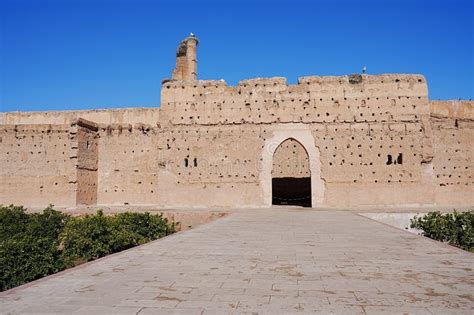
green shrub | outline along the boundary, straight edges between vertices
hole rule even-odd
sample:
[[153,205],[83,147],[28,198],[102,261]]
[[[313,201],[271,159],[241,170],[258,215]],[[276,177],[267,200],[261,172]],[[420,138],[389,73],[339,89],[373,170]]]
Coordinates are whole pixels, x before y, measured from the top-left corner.
[[12,206],[6,207],[1,206],[0,209],[0,290],[2,291],[59,271],[64,269],[64,263],[60,255],[58,237],[69,217],[66,215],[49,207],[41,213],[27,214],[25,208]]
[[112,234],[112,228],[110,220],[106,217],[104,215],[102,211],[98,211],[96,215],[88,215],[80,217],[71,218],[61,234],[60,239],[63,249],[63,256],[69,265],[74,265],[83,262],[102,257],[112,252],[110,247]]
[[445,242],[468,251],[474,252],[474,211],[463,212],[443,213],[437,212],[431,212],[421,217],[416,216],[412,218],[410,227],[422,230],[421,235],[440,241]]
[[41,238],[22,236],[5,240],[0,243],[0,291],[8,289],[43,277],[62,270],[66,267],[65,266],[57,247],[57,241],[46,238]]
[[11,205],[9,206],[0,206],[0,241],[24,232],[27,226],[29,218],[24,207]]
[[113,229],[113,234],[111,248],[115,251],[119,251],[157,239],[175,232],[175,225],[169,222],[160,215],[152,215],[148,212],[144,213],[133,213],[128,212],[117,214],[111,218]]
[[11,205],[7,207],[0,206],[0,291],[5,290],[54,273],[79,263],[88,261],[162,237],[175,232],[175,225],[169,222],[160,215],[152,215],[148,213],[123,213],[106,217],[101,210],[93,215],[88,215],[80,217],[73,217],[54,210],[51,205],[41,213],[28,214],[24,208]]
[[68,266],[94,259],[138,245],[154,240],[174,232],[174,224],[170,223],[160,215],[152,215],[149,213],[123,213],[112,216],[104,216],[103,212],[99,210],[96,215],[89,215],[81,217],[72,218],[65,227],[60,237],[63,248],[63,257],[68,262]]
[[30,235],[46,237],[57,240],[60,234],[64,228],[67,223],[71,218],[69,215],[59,211],[54,210],[51,205],[45,209],[44,209],[42,213],[35,213],[29,214],[29,223],[26,232]]

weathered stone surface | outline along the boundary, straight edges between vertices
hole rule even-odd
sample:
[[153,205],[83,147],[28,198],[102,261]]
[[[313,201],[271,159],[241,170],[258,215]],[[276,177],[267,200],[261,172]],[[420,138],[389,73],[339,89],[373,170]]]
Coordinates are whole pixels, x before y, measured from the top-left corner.
[[[80,204],[117,205],[154,205],[162,207],[269,207],[272,203],[272,176],[311,176],[311,200],[314,207],[382,207],[406,205],[469,206],[474,205],[474,101],[429,101],[426,79],[421,75],[399,74],[300,77],[297,83],[288,85],[285,78],[258,78],[240,81],[236,86],[229,86],[222,80],[196,80],[197,39],[191,35],[179,45],[173,79],[164,81],[161,91],[161,108],[30,113],[0,113],[0,204],[17,203],[29,206],[49,205],[72,206]],[[71,124],[79,117],[95,122],[92,128]],[[299,143],[303,149],[291,150],[286,145],[291,142]],[[84,149],[84,143],[93,143],[89,151]]]
[[0,125],[37,124],[68,125],[78,118],[83,118],[99,124],[151,123],[156,123],[159,119],[159,108],[127,108],[123,109],[108,109],[86,110],[54,111],[22,112],[6,112],[0,113]]

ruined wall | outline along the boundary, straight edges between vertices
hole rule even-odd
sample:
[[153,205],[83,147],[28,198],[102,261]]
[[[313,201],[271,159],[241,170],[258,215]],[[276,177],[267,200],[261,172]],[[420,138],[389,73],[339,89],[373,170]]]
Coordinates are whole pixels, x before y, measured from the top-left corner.
[[[222,81],[167,82],[163,84],[161,123],[169,128],[190,127],[203,130],[216,126],[226,138],[229,144],[202,146],[216,156],[224,156],[231,161],[252,160],[257,162],[256,169],[262,170],[261,159],[263,142],[271,140],[274,132],[287,132],[291,135],[290,125],[299,125],[301,129],[310,129],[314,139],[314,145],[320,153],[321,176],[326,187],[323,204],[331,206],[403,204],[428,204],[434,199],[430,173],[433,152],[426,81],[420,75],[396,75],[364,76],[355,75],[339,77],[310,77],[300,78],[297,85],[287,85],[284,78],[243,80],[235,87],[229,87]],[[259,130],[261,148],[254,147],[250,139],[243,141],[242,133],[235,137],[225,132],[230,128],[246,130]],[[261,196],[255,196],[256,206],[263,203]],[[238,146],[237,150],[228,149],[231,144]],[[201,182],[208,183],[208,178],[200,178]],[[187,182],[180,182],[180,186],[187,186]],[[261,192],[262,187],[254,187]],[[228,195],[234,194],[230,189]]]
[[141,123],[155,124],[159,119],[160,108],[126,108],[124,109],[113,109],[91,110],[61,111],[29,112],[10,112],[0,113],[0,124],[9,124],[13,125],[18,124],[64,124],[69,125],[76,119],[81,118],[101,124],[117,124],[132,123],[130,124]]
[[81,119],[79,119],[72,124],[70,132],[74,136],[71,140],[71,144],[73,148],[77,148],[77,162],[76,166],[77,172],[77,180],[76,203],[79,205],[93,205],[97,203],[98,175],[98,154],[99,150],[98,143],[98,127],[95,123]]
[[52,203],[58,206],[74,206],[76,202],[76,162],[77,150],[71,146],[71,136],[69,126],[65,125],[1,125],[0,132],[0,204],[14,204],[27,206],[42,207]]
[[440,205],[451,205],[455,204],[465,206],[472,206],[474,203],[474,101],[432,101],[430,104],[432,113],[431,119],[433,132],[434,144],[433,174],[435,189],[435,202]]
[[262,203],[262,194],[259,181],[260,165],[261,159],[260,155],[265,137],[266,130],[257,126],[229,126],[176,126],[166,129],[159,135],[160,143],[161,161],[165,167],[160,174],[159,182],[163,184],[160,193],[160,201],[166,205],[204,207],[209,206],[239,206],[258,205]]
[[132,125],[128,124],[125,125],[117,125],[101,126],[99,131],[100,139],[99,137],[98,188],[98,204],[159,204],[157,193],[160,186],[157,176],[159,169],[158,160],[157,143],[159,136],[155,128],[141,124]]
[[457,119],[465,119],[474,120],[474,101],[460,100],[448,100],[446,101],[430,101],[430,112],[431,116],[438,117],[447,117]]
[[44,207],[50,204],[58,206],[74,206],[78,204],[96,204],[97,200],[97,129],[93,123],[81,119],[73,122],[69,125],[1,125],[0,130],[0,165],[0,204],[14,204],[32,207]]
[[53,202],[59,205],[91,204],[110,205],[155,205],[164,207],[270,206],[272,201],[272,182],[284,182],[276,178],[311,176],[305,198],[311,197],[312,205],[335,207],[417,205],[472,205],[474,201],[473,175],[474,103],[469,101],[429,101],[426,81],[422,75],[392,74],[300,77],[297,84],[288,85],[285,78],[259,78],[241,81],[235,86],[227,86],[224,80],[197,80],[197,38],[192,33],[178,45],[172,78],[163,80],[161,92],[161,108],[47,112],[0,113],[0,155],[1,167],[0,202],[38,205]]
[[422,75],[397,75],[376,76],[308,77],[299,78],[297,85],[286,85],[286,78],[256,79],[242,81],[235,87],[228,87],[224,81],[176,81],[166,82],[162,88],[162,122],[168,121],[174,125],[242,124],[247,123],[257,124],[280,123],[329,123],[389,121],[420,121],[423,115],[429,115],[426,83]]
[[[166,81],[162,86],[162,109],[31,113],[5,113],[0,115],[2,122],[13,121],[19,125],[2,125],[0,141],[1,174],[0,203],[20,203],[24,205],[44,206],[51,202],[59,206],[73,206],[77,204],[122,205],[155,205],[161,207],[269,206],[271,202],[271,177],[305,177],[311,172],[313,205],[335,207],[417,205],[470,205],[474,204],[473,175],[473,102],[428,102],[426,81],[420,75],[394,75],[375,76],[359,75],[335,77],[303,77],[294,85],[287,85],[284,78],[244,80],[234,87],[227,86],[224,81]],[[26,122],[49,121],[61,124],[30,124]],[[82,119],[76,120],[76,116],[89,117],[98,124]],[[294,147],[295,143],[304,143],[304,147]]]
[[316,142],[320,144],[321,156],[322,174],[327,186],[325,202],[329,205],[340,206],[363,205],[369,206],[374,205],[429,204],[433,199],[433,193],[431,188],[430,163],[431,146],[427,140],[424,127],[421,123],[384,123],[358,123],[339,126],[324,130],[313,130]]
[[197,80],[197,51],[198,39],[192,34],[182,41],[178,47],[176,53],[176,66],[172,73],[172,80]]
[[[220,127],[214,126],[177,126],[173,128],[161,128],[142,125],[110,125],[100,127],[99,147],[108,149],[99,151],[99,181],[98,204],[151,204],[169,207],[189,206],[196,207],[255,204],[260,203],[261,193],[258,188],[258,158],[254,155],[262,147],[263,139],[260,128],[241,128],[237,126]],[[243,147],[252,148],[251,152],[242,150]],[[222,149],[226,148],[225,155]]]

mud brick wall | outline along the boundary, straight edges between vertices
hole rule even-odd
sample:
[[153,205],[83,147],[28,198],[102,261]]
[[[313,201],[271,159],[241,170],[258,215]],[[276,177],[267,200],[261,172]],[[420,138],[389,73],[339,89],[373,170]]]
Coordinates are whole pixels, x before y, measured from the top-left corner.
[[[94,205],[155,205],[159,207],[265,207],[271,204],[271,177],[311,177],[313,205],[333,207],[421,205],[470,205],[474,204],[473,165],[473,101],[429,101],[427,86],[423,75],[355,75],[336,77],[303,77],[294,85],[287,85],[284,78],[242,80],[235,86],[227,86],[224,81],[170,80],[164,82],[162,88],[161,109],[137,110],[35,113],[3,113],[0,119],[20,123],[1,125],[0,154],[2,164],[0,190],[0,202],[42,205],[53,204],[69,206],[79,204]],[[60,124],[20,124],[40,120],[52,121]],[[95,122],[74,118],[83,114]]]
[[75,162],[78,151],[72,147],[70,129],[68,125],[1,125],[0,132],[0,204],[11,204],[42,207],[52,203],[58,206],[76,206],[76,171]]
[[31,112],[10,112],[0,113],[0,124],[32,124],[53,124],[57,125],[64,124],[69,125],[79,118],[85,119],[96,123],[103,124],[141,123],[156,123],[159,119],[159,108],[126,108],[124,109],[110,109],[88,110],[55,111]]
[[432,116],[431,118],[434,142],[433,177],[436,195],[435,203],[442,205],[446,205],[457,204],[471,207],[474,203],[474,102],[460,101],[435,101],[430,104],[432,108]]
[[155,129],[139,123],[134,126],[130,124],[119,125],[115,125],[101,126],[99,132],[100,136],[99,140],[98,183],[98,204],[119,204],[123,205],[132,204],[157,204],[159,184],[157,174],[159,170],[156,141],[159,139]]
[[99,150],[98,143],[98,128],[97,124],[80,119],[72,124],[71,133],[75,135],[72,138],[72,144],[74,148],[77,148],[77,162],[76,166],[77,172],[77,182],[76,203],[79,205],[93,205],[97,203],[98,175],[98,154]]

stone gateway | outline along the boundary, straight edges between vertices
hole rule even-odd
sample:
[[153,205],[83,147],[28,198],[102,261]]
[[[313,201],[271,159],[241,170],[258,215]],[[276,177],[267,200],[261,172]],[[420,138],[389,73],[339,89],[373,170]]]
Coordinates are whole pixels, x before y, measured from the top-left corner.
[[235,86],[229,86],[222,80],[197,80],[197,37],[191,36],[180,43],[176,55],[176,65],[171,78],[163,81],[160,108],[43,112],[12,112],[0,114],[0,203],[40,207],[53,203],[57,206],[72,207],[83,205],[153,205],[157,207],[269,207],[273,204],[289,204],[318,207],[406,206],[410,205],[469,206],[474,205],[474,101],[429,101],[426,79],[421,75],[394,74],[300,77],[296,85],[288,85],[285,78],[259,78],[241,81]]

